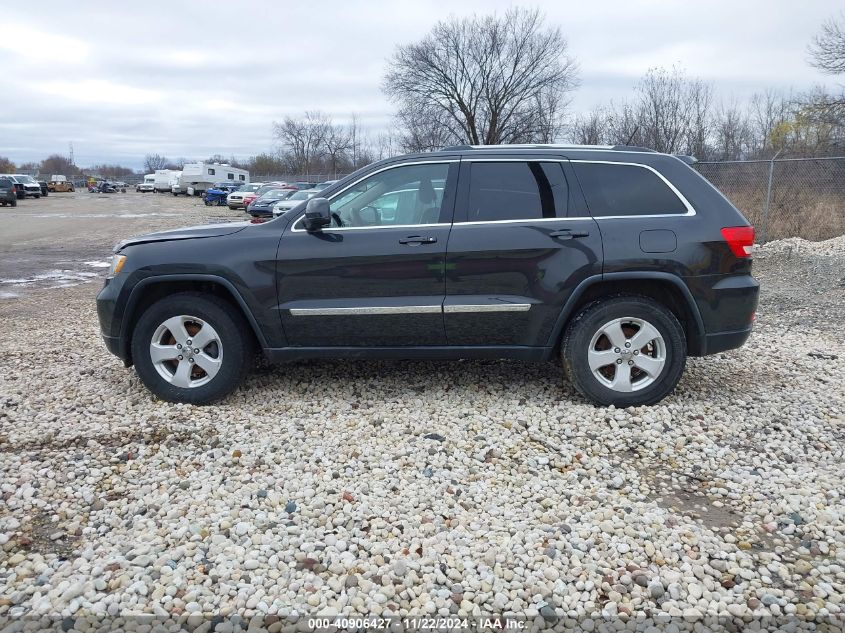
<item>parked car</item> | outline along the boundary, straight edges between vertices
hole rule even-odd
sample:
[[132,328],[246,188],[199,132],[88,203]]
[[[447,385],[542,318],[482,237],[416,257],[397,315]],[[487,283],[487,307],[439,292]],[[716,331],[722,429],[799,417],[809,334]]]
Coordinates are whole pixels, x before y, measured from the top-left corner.
[[314,189],[308,190],[300,190],[285,199],[278,202],[272,207],[272,214],[275,216],[281,215],[303,203],[303,202],[312,198],[320,193],[318,190]]
[[73,192],[75,191],[73,183],[67,180],[66,176],[62,175],[51,175],[51,179],[47,184],[49,192]]
[[45,181],[36,181],[39,186],[41,190],[41,195],[45,197],[48,196],[49,192],[48,183]]
[[265,183],[254,192],[246,194],[243,199],[244,209],[248,211],[252,203],[273,189],[282,188],[287,188],[297,190],[296,185],[289,185],[285,183],[278,183],[275,182],[271,183]]
[[134,368],[145,385],[162,400],[206,404],[235,390],[251,366],[254,348],[274,362],[305,358],[510,358],[537,362],[561,357],[564,371],[579,392],[596,404],[623,407],[653,404],[671,393],[682,375],[687,357],[719,353],[741,346],[751,333],[760,287],[751,274],[754,231],[742,214],[697,172],[677,157],[631,147],[535,146],[464,146],[383,160],[326,189],[303,205],[268,222],[222,224],[155,233],[125,241],[116,248],[112,268],[97,300],[100,325],[108,349]]
[[253,194],[264,185],[264,183],[256,182],[241,185],[227,197],[227,203],[230,209],[234,210],[240,208],[245,208],[244,199],[248,194]]
[[297,193],[297,189],[293,188],[274,188],[265,192],[258,198],[251,202],[247,208],[247,212],[254,217],[273,217],[273,206],[280,201],[284,200]]
[[37,198],[41,198],[41,187],[31,176],[19,174],[0,174],[0,177],[8,178],[15,184],[16,194],[19,200],[28,196]]
[[15,184],[10,178],[0,176],[0,205],[5,206],[9,205],[13,207],[17,206],[17,196]]

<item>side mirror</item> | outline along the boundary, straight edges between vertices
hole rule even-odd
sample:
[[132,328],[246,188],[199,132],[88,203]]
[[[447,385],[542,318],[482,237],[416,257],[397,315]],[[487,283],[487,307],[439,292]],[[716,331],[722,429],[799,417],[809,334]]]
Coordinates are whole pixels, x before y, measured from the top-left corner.
[[312,232],[320,231],[323,227],[331,225],[331,213],[330,204],[327,199],[315,197],[308,200],[304,217],[304,226],[307,231]]

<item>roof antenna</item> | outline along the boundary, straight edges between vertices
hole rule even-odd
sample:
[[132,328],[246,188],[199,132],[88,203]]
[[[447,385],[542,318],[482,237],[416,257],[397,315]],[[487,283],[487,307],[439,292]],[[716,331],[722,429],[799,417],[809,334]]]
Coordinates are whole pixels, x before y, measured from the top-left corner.
[[625,144],[626,146],[630,146],[632,140],[637,133],[639,129],[639,125],[637,125],[629,137]]

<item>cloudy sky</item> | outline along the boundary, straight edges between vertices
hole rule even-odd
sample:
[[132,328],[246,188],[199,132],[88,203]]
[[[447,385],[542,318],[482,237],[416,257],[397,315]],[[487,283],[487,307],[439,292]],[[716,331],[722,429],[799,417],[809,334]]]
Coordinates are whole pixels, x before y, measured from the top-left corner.
[[[164,2],[147,0],[143,3],[111,2],[4,4],[0,29],[0,71],[5,78],[0,99],[0,154],[20,163],[67,151],[72,141],[77,165],[116,162],[139,168],[146,153],[158,152],[169,157],[204,158],[215,153],[244,157],[273,149],[271,122],[313,108],[330,113],[339,123],[355,112],[366,129],[378,130],[390,123],[391,107],[379,90],[386,61],[397,44],[418,40],[440,18],[506,9],[516,3],[496,0],[409,1],[219,2],[215,0]],[[720,99],[741,101],[765,87],[805,89],[817,83],[834,83],[807,65],[806,45],[838,4],[829,0],[711,0],[696,3],[649,0],[553,1],[525,3],[543,8],[550,23],[561,27],[580,66],[581,86],[574,95],[573,110],[583,111],[608,100],[626,98],[638,78],[650,67],[677,65],[713,83]]]

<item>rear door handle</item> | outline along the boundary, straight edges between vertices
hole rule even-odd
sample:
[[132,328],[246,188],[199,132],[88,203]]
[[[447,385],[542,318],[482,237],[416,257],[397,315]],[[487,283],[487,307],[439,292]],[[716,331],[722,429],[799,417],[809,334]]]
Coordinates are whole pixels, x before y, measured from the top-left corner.
[[423,236],[418,236],[414,235],[399,239],[399,243],[401,244],[416,245],[437,243],[437,237]]
[[589,236],[589,231],[576,231],[569,229],[559,229],[561,230],[556,230],[549,233],[549,236],[562,239],[566,239],[581,238]]

